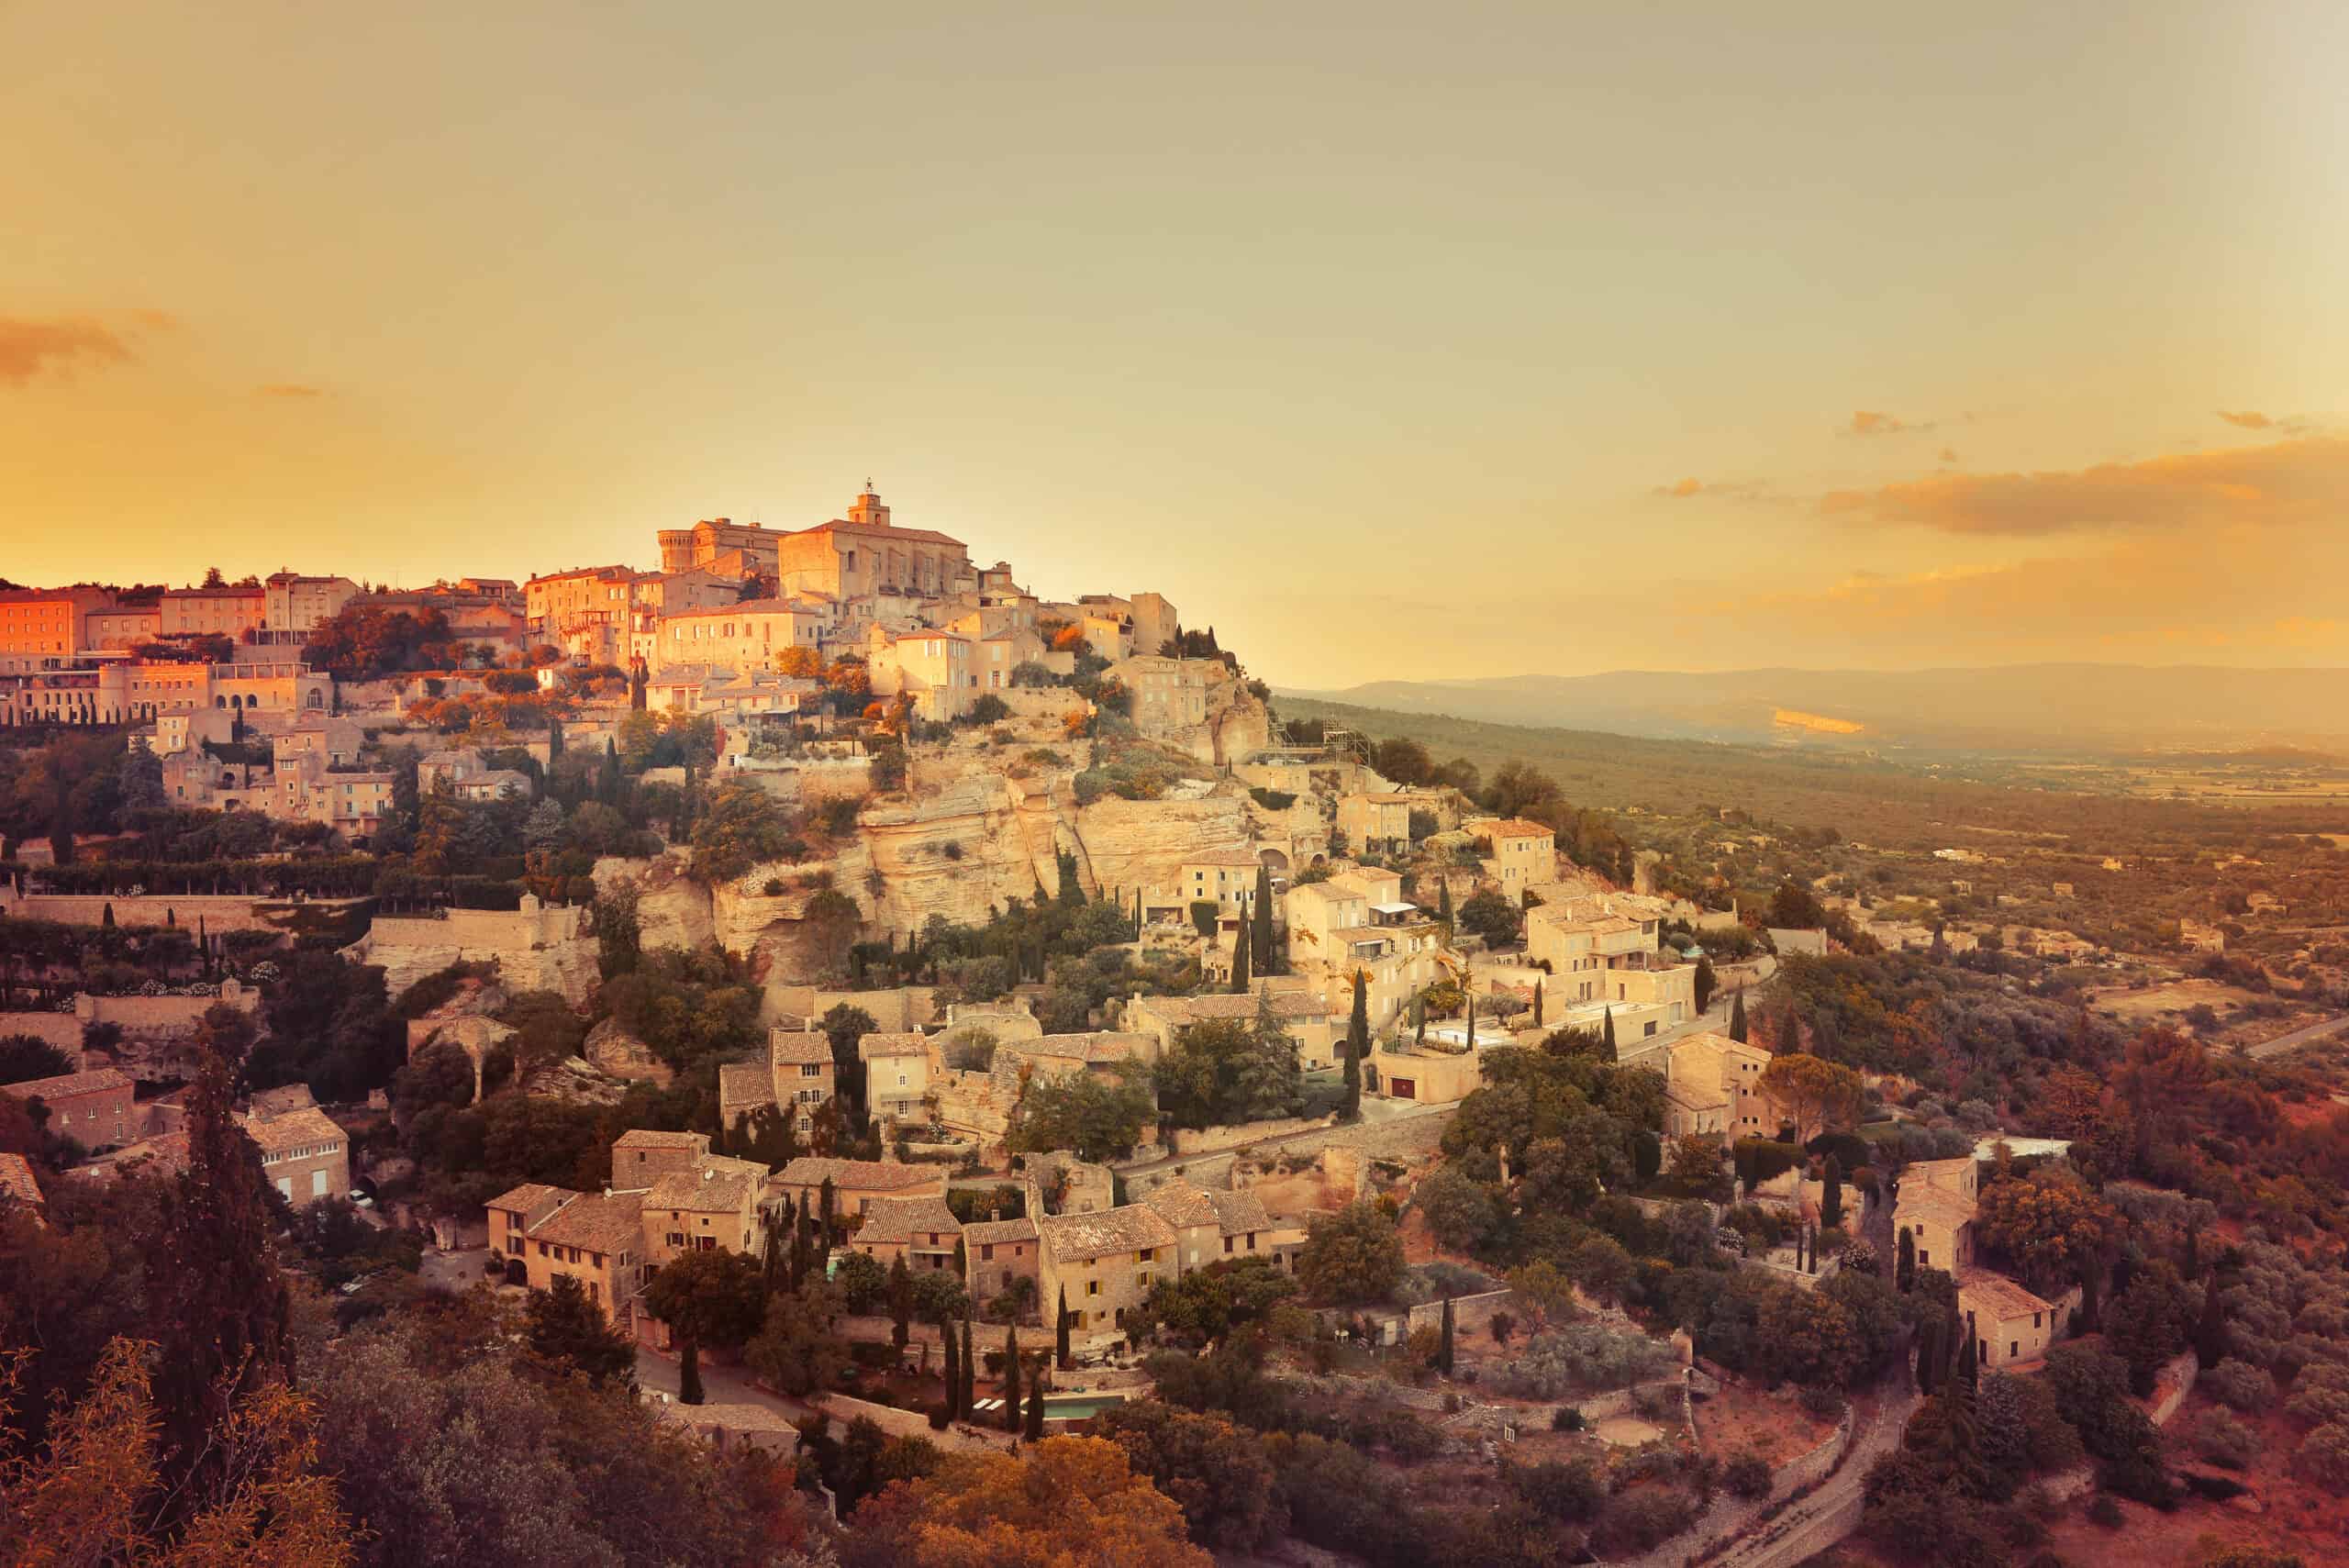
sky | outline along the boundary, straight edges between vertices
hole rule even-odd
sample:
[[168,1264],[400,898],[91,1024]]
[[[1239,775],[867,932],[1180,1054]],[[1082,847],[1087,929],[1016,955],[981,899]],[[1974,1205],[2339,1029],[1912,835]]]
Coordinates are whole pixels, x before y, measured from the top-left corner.
[[20,582],[181,580],[287,568],[395,583],[656,561],[653,531],[718,515],[795,528],[840,516],[869,477],[902,525],[943,529],[1046,595],[1157,589],[1275,684],[1774,665],[1893,668],[2059,660],[2349,665],[2349,8],[2329,4],[2095,6],[1255,5],[301,4],[0,0],[0,575]]

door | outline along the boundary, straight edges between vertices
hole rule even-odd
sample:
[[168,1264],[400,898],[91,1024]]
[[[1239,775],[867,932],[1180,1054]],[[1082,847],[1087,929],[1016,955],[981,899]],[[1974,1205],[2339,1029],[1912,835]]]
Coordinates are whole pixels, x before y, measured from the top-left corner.
[[1415,1099],[1416,1080],[1399,1077],[1389,1077],[1387,1093],[1390,1096],[1408,1100]]
[[311,1173],[311,1189],[310,1195],[314,1200],[327,1195],[328,1191],[328,1172],[321,1167]]

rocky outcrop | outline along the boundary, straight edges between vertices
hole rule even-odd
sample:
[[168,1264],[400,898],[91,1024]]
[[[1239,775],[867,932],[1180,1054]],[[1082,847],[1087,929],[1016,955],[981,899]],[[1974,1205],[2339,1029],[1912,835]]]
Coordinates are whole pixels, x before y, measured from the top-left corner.
[[584,1044],[584,1059],[594,1067],[613,1078],[648,1082],[663,1088],[670,1084],[674,1073],[645,1042],[627,1031],[617,1018],[607,1018],[588,1032]]
[[1057,883],[1052,850],[1059,839],[1055,811],[1050,795],[999,774],[967,773],[931,796],[868,806],[860,823],[870,870],[861,886],[841,885],[859,898],[878,928],[904,934],[918,931],[933,914],[963,924],[981,924],[1013,896],[1024,897]]
[[1252,841],[1247,797],[1234,787],[1200,800],[1139,802],[1108,795],[1075,812],[1074,839],[1083,850],[1088,891],[1119,890],[1129,901],[1136,889],[1171,889],[1176,884],[1182,859],[1201,850]]
[[709,892],[685,875],[685,858],[674,852],[649,860],[607,858],[596,861],[593,874],[598,889],[633,884],[638,895],[638,916],[641,945],[646,951],[671,946],[691,949],[706,946],[717,937]]
[[388,993],[395,997],[417,981],[462,962],[496,961],[502,983],[511,991],[546,990],[560,994],[575,1006],[584,1005],[598,977],[596,941],[587,937],[532,947],[489,946],[454,943],[443,946],[415,943],[384,944],[366,938],[341,951],[355,962],[384,968]]
[[627,1093],[628,1083],[603,1072],[581,1056],[562,1058],[533,1073],[523,1088],[529,1096],[596,1106],[613,1106],[619,1104]]

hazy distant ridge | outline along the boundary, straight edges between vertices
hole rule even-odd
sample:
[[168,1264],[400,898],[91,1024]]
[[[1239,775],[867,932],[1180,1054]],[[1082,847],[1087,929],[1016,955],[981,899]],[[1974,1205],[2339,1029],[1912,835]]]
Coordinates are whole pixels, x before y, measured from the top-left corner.
[[[1813,745],[2115,748],[2349,744],[2349,668],[2289,669],[2053,663],[1897,672],[1760,669],[1709,673],[1623,671],[1584,676],[1522,675],[1457,681],[1381,681],[1334,691],[1297,691],[1292,694],[1353,705],[1519,724],[1585,728],[1654,738],[1740,740],[1798,739]],[[1849,735],[1813,723],[1779,722],[1786,716],[1857,724]]]

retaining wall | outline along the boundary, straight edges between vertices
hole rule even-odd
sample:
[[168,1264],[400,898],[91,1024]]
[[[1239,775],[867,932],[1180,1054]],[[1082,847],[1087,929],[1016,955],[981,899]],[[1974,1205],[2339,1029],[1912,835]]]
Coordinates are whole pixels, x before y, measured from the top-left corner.
[[133,896],[95,895],[0,894],[0,905],[13,917],[81,926],[101,926],[106,906],[111,904],[117,926],[162,928],[174,923],[194,936],[200,917],[208,933],[260,929],[281,934],[295,912],[313,908],[337,912],[367,901],[196,895]]
[[1231,1126],[1173,1130],[1166,1153],[1181,1156],[1216,1152],[1241,1148],[1259,1140],[1337,1126],[1335,1116],[1304,1118],[1285,1118]]

